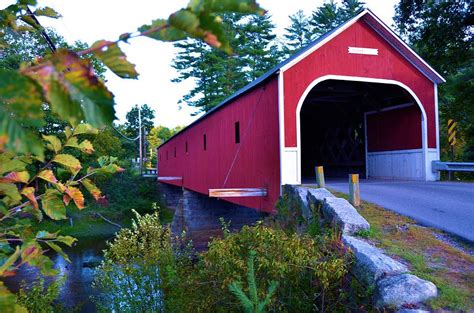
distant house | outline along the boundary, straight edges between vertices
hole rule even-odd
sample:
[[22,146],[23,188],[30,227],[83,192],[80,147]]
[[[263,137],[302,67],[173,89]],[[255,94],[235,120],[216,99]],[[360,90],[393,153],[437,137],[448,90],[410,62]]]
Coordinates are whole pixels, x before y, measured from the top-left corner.
[[420,180],[437,180],[438,176],[431,171],[431,161],[439,159],[439,138],[437,85],[445,80],[424,61],[370,10],[364,10],[338,27],[327,33],[238,92],[174,136],[158,148],[158,180],[205,194],[215,188],[258,188],[267,190],[266,196],[248,196],[224,198],[228,201],[271,213],[281,192],[281,186],[287,184],[300,184],[314,177],[314,165],[323,165],[327,176],[346,177],[348,173],[360,173],[363,177]]

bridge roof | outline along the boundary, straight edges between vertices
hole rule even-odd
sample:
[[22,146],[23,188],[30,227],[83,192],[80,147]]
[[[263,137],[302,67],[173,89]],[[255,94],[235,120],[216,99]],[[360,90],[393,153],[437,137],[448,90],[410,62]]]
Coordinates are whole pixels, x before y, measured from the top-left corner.
[[435,84],[446,82],[444,78],[430,66],[392,30],[369,9],[362,9],[353,16],[340,25],[325,33],[291,56],[278,64],[266,72],[261,76],[247,85],[240,89],[184,128],[164,142],[159,146],[162,146],[179,134],[200,122],[200,121],[248,91],[256,87],[274,75],[285,69],[289,64],[289,66],[303,58],[312,50],[316,50],[320,45],[325,43],[334,37],[361,18],[376,32],[391,44],[392,47],[396,50],[426,77]]

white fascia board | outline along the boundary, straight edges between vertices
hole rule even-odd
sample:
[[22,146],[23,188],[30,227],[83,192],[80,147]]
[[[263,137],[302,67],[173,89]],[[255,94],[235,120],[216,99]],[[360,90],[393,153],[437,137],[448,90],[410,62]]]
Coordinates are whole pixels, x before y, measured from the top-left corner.
[[399,37],[396,33],[382,21],[373,13],[369,10],[367,10],[370,16],[371,16],[380,24],[390,33],[391,33],[393,37],[405,47],[418,59],[432,71],[439,78],[444,82],[446,82],[446,80],[435,70],[424,60],[409,46],[402,40]]

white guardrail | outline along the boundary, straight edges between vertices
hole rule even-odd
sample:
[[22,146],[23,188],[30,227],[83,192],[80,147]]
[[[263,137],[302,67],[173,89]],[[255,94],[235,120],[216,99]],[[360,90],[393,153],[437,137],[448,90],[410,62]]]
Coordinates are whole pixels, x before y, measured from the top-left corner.
[[439,171],[458,172],[474,172],[474,163],[466,162],[450,162],[432,161],[432,171],[435,172]]

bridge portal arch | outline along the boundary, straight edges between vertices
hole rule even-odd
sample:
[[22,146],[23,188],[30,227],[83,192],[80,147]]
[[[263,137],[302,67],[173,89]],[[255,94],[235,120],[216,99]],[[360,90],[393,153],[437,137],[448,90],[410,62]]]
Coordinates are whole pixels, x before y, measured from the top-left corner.
[[307,87],[301,96],[297,106],[296,114],[297,142],[296,148],[297,160],[297,183],[304,183],[305,179],[314,177],[314,165],[325,165],[327,175],[335,177],[347,177],[347,173],[359,173],[363,177],[420,180],[427,180],[428,154],[427,121],[425,109],[416,94],[406,85],[398,81],[386,79],[335,75],[327,75],[314,79]]

